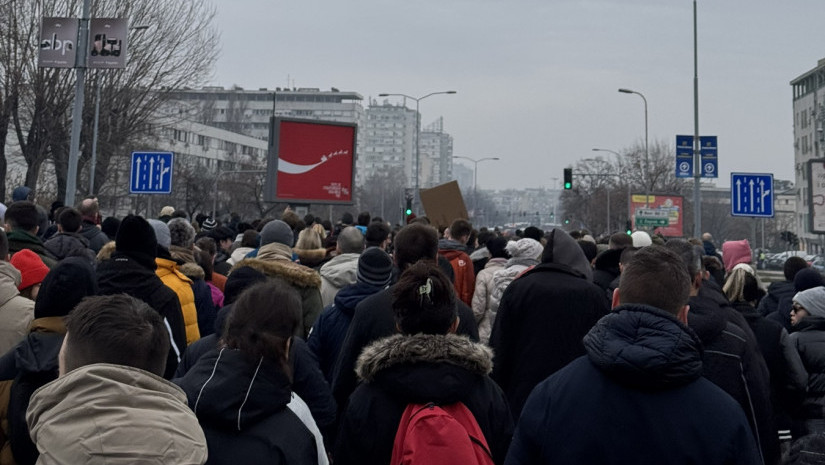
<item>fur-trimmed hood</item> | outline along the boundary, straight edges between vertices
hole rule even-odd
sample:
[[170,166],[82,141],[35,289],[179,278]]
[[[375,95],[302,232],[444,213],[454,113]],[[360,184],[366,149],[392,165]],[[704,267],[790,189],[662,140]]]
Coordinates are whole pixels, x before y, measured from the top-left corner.
[[179,266],[179,271],[189,278],[194,281],[204,279],[205,277],[205,272],[200,266],[195,263],[186,262]]
[[367,382],[372,382],[379,373],[389,368],[403,364],[415,364],[428,363],[439,364],[444,363],[462,368],[467,371],[477,375],[488,375],[492,370],[492,350],[488,346],[470,341],[468,337],[453,334],[441,335],[429,335],[425,334],[407,335],[397,334],[376,341],[365,348],[359,357],[356,366],[356,372],[359,378]]
[[230,275],[236,269],[244,266],[248,266],[270,277],[278,277],[297,287],[306,288],[320,288],[321,284],[321,278],[317,271],[307,267],[288,260],[265,260],[258,258],[246,258],[234,265],[230,271]]
[[313,267],[321,264],[326,257],[327,253],[327,250],[323,248],[313,249],[303,249],[293,248],[293,252],[298,256],[302,264],[309,267]]

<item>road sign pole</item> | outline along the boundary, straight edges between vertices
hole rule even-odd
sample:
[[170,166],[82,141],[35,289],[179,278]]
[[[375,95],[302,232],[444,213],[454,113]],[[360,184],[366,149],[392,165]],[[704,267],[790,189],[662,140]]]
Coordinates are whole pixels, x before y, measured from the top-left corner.
[[696,0],[693,1],[693,21],[694,43],[694,121],[695,125],[694,138],[694,152],[693,156],[694,162],[694,190],[693,194],[694,212],[694,237],[700,238],[702,233],[701,228],[701,185],[700,181],[701,171],[699,149],[699,132],[698,91],[698,51],[697,28],[697,5]]

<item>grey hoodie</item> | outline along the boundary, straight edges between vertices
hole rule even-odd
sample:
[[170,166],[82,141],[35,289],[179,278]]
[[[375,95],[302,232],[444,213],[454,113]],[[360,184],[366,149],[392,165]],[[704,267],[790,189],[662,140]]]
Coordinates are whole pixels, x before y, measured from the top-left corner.
[[345,253],[334,257],[320,268],[321,284],[321,296],[324,308],[333,303],[335,296],[340,289],[344,287],[355,283],[359,257],[360,253]]

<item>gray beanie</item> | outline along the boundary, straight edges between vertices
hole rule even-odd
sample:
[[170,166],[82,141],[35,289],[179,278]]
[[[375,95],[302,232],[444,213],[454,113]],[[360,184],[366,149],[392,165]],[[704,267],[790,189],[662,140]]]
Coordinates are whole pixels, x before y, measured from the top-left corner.
[[169,233],[171,237],[171,242],[173,245],[185,248],[191,248],[194,243],[194,239],[196,234],[193,226],[184,218],[174,218],[168,221],[168,225]]
[[825,287],[819,286],[804,291],[798,292],[793,298],[793,302],[797,303],[803,307],[811,316],[825,317]]
[[294,243],[294,235],[292,230],[286,222],[279,220],[274,220],[267,223],[261,231],[260,236],[260,244],[263,246],[272,243],[278,243],[292,247]]
[[393,264],[392,259],[388,254],[378,247],[368,247],[359,257],[357,269],[357,282],[383,287],[389,284],[392,276]]
[[166,223],[162,221],[155,219],[147,219],[148,223],[151,225],[154,230],[158,245],[168,250],[170,248],[171,242],[170,230]]

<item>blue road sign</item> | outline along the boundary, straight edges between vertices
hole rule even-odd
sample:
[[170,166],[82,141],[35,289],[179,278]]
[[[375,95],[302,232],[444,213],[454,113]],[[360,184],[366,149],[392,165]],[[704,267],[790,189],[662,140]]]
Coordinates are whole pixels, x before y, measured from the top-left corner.
[[676,135],[676,178],[689,178],[693,176],[693,136],[687,135]]
[[731,173],[731,212],[733,216],[768,217],[774,217],[773,174],[745,173]]
[[139,194],[170,194],[172,189],[172,177],[174,156],[172,152],[133,152],[132,156],[130,182],[130,193]]
[[701,175],[701,177],[708,178],[718,178],[718,161],[717,140],[717,136],[700,136]]

